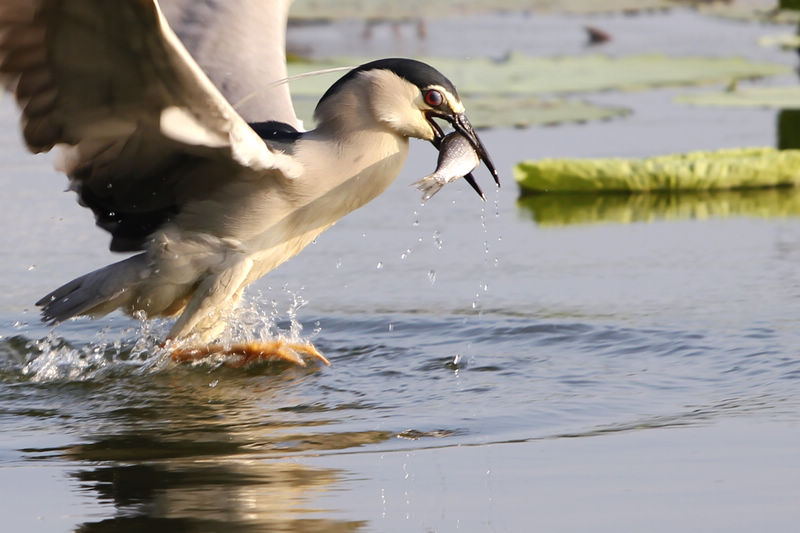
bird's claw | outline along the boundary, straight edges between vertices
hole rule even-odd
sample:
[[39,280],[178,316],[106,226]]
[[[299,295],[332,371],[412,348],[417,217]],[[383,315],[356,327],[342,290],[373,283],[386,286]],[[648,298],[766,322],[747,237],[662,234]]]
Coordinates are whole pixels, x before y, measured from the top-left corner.
[[181,363],[198,360],[213,355],[231,356],[236,358],[226,362],[226,366],[242,367],[255,362],[285,362],[302,367],[308,367],[307,359],[330,366],[329,360],[323,355],[310,343],[291,342],[278,339],[268,341],[240,343],[227,346],[216,344],[197,347],[176,348],[170,352],[171,360]]

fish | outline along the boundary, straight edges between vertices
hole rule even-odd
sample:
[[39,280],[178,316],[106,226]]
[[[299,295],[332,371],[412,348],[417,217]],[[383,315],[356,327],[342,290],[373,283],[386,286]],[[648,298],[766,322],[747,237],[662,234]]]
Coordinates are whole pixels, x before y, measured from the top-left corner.
[[440,151],[436,170],[431,174],[412,184],[423,193],[422,199],[423,203],[428,200],[440,190],[445,185],[469,174],[479,166],[481,160],[474,148],[467,138],[457,132],[452,132],[442,138],[439,148]]

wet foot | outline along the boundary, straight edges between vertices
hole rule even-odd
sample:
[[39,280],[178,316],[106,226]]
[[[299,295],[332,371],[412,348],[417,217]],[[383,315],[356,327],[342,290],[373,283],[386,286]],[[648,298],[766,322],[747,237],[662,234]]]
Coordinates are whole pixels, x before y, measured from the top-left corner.
[[213,344],[200,347],[178,348],[171,351],[172,360],[178,362],[189,362],[213,355],[237,356],[238,360],[229,362],[228,366],[240,367],[256,362],[285,362],[303,367],[308,366],[307,360],[323,363],[330,367],[330,361],[325,357],[310,343],[296,343],[277,339],[264,342],[252,342],[236,344],[227,347],[222,345]]

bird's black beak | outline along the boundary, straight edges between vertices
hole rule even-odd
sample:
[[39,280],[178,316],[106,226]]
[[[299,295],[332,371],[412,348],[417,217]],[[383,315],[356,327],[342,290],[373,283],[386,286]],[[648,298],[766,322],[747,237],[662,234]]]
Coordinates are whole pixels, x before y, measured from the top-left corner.
[[[474,149],[480,159],[491,173],[498,187],[500,186],[499,177],[495,167],[482,142],[475,132],[470,122],[464,114],[447,115],[445,114],[432,114],[428,117],[435,133],[435,138],[431,141],[438,151],[441,149],[441,142],[444,136],[443,132],[433,118],[440,118],[450,123],[456,131],[468,140]],[[472,172],[463,177],[485,202],[486,197],[476,182],[472,174]]]
[[492,175],[498,187],[500,186],[499,177],[495,167],[484,146],[480,139],[475,132],[471,124],[463,113],[452,116],[451,123],[455,130],[467,139],[473,147],[478,155]]

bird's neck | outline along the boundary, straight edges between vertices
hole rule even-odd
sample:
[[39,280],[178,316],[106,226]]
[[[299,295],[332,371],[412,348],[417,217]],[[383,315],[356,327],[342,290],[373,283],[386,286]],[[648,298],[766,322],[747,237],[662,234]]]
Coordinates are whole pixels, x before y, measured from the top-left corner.
[[311,192],[317,198],[325,197],[325,201],[339,217],[367,203],[383,192],[397,177],[405,161],[408,151],[408,139],[376,125],[362,123],[360,128],[355,121],[346,125],[326,123],[305,134],[297,141],[295,155],[303,167],[303,190]]

